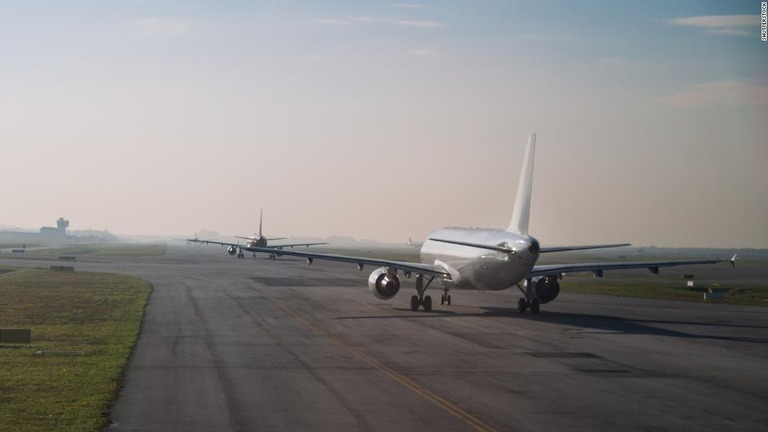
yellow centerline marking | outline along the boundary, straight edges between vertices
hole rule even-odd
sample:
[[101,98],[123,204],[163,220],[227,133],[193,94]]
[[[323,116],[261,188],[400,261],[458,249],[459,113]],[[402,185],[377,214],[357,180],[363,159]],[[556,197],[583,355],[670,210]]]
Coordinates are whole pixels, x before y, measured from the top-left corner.
[[437,405],[450,414],[456,417],[478,431],[495,432],[496,430],[459,407],[408,378],[356,348],[345,342],[317,324],[304,317],[301,313],[290,308],[278,300],[267,297],[268,300],[281,310],[317,334],[326,338],[364,362],[381,371],[400,384]]

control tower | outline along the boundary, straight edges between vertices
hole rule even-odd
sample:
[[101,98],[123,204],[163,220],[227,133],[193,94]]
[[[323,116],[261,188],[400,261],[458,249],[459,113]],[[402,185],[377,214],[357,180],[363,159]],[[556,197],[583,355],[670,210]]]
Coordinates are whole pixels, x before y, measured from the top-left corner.
[[70,223],[69,220],[65,220],[64,218],[60,217],[57,221],[57,228],[60,233],[62,236],[66,235],[66,230],[69,226]]
[[40,230],[40,234],[44,236],[51,237],[55,237],[62,238],[66,237],[66,231],[69,226],[70,221],[60,217],[57,221],[57,227],[42,227]]

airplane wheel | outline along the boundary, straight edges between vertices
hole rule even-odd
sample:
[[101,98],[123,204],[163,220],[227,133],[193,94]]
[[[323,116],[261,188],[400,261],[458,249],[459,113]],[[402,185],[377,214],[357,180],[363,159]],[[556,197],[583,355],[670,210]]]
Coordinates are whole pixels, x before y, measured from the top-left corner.
[[538,299],[533,299],[530,303],[530,309],[532,314],[538,314],[540,311],[540,304]]
[[524,298],[520,298],[518,302],[518,304],[517,309],[520,314],[524,314],[526,310],[528,307],[528,303],[526,299]]
[[417,296],[415,295],[411,296],[410,305],[412,311],[417,311],[419,306],[419,300]]
[[452,296],[448,295],[446,297],[446,303],[447,305],[451,305],[451,297]]
[[431,296],[425,296],[424,299],[423,303],[424,311],[427,312],[431,312],[432,308],[432,300]]
[[444,294],[442,295],[441,296],[440,304],[442,305],[445,304],[446,298],[447,297]]

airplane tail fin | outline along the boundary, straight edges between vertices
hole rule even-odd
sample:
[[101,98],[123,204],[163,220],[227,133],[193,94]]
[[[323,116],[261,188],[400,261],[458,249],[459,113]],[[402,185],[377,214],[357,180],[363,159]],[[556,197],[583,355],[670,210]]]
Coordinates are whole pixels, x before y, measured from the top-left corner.
[[263,209],[261,209],[260,212],[260,218],[259,229],[259,233],[258,231],[259,238],[263,237],[262,232],[263,213]]
[[507,231],[523,234],[528,234],[528,229],[533,176],[536,134],[534,133],[529,136],[519,181],[518,188],[511,221]]

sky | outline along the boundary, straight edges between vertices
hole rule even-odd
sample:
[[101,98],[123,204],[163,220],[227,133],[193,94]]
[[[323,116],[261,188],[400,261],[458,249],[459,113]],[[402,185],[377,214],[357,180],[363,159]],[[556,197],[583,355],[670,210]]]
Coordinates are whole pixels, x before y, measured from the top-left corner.
[[191,235],[204,228],[227,236],[256,232],[261,208],[266,236],[326,237],[334,235],[396,243],[423,240],[432,230],[446,226],[506,227],[510,220],[527,135],[538,133],[530,230],[544,245],[628,242],[638,246],[768,248],[768,43],[761,41],[759,1],[428,1],[413,3],[366,1],[16,1],[0,0],[0,223],[31,229],[53,225],[59,216],[71,220],[70,229],[98,229],[126,235]]

